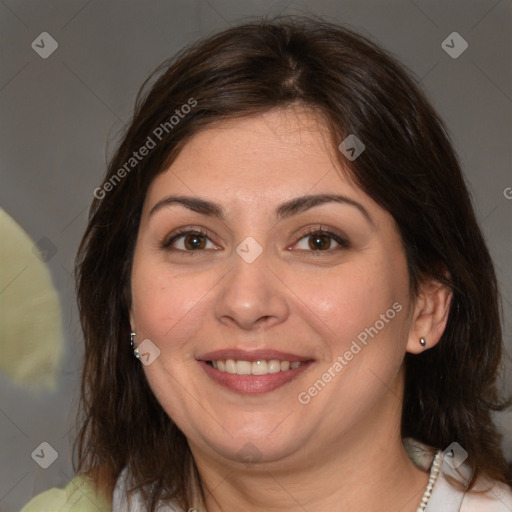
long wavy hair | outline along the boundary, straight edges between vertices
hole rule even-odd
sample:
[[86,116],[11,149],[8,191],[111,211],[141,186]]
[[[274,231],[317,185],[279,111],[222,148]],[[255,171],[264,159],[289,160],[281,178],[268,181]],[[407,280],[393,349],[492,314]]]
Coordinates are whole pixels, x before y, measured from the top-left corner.
[[[473,209],[470,195],[444,124],[432,108],[416,79],[382,48],[353,31],[317,18],[286,17],[250,22],[219,33],[186,48],[155,71],[139,90],[133,116],[111,160],[102,186],[97,189],[76,261],[78,303],[85,342],[79,421],[80,429],[76,444],[77,471],[91,475],[98,489],[109,497],[123,468],[129,469],[151,512],[159,500],[173,499],[186,510],[191,506],[190,489],[197,472],[185,437],[156,400],[130,347],[130,272],[142,207],[150,182],[170,165],[188,139],[211,123],[258,114],[292,105],[302,105],[314,110],[327,122],[335,147],[350,133],[364,141],[366,149],[350,166],[349,172],[359,187],[394,217],[404,243],[413,295],[424,278],[432,278],[451,287],[453,295],[447,326],[438,345],[418,355],[405,355],[405,393],[403,401],[402,434],[442,450],[455,440],[467,450],[474,480],[482,474],[512,486],[512,471],[501,453],[500,436],[492,421],[492,413],[503,408],[496,383],[502,369],[502,337],[498,287],[493,264]],[[145,156],[133,161],[134,153],[147,144],[150,137],[155,145]],[[338,152],[345,168],[348,161]]]

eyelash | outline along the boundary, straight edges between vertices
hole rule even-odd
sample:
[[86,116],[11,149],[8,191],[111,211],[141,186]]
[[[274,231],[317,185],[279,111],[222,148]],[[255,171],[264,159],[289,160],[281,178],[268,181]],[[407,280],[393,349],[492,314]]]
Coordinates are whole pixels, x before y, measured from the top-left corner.
[[[339,244],[339,247],[333,249],[323,250],[305,250],[309,252],[317,254],[326,253],[331,253],[338,250],[347,249],[351,246],[348,241],[339,235],[319,226],[319,227],[310,228],[306,232],[302,233],[296,243],[305,238],[315,235],[322,235],[327,236]],[[196,229],[184,228],[173,234],[170,238],[165,239],[160,243],[161,248],[178,252],[187,253],[202,252],[205,250],[188,250],[176,249],[171,247],[174,242],[185,235],[190,234],[201,236],[203,236],[211,241],[212,236],[208,231],[201,229]]]

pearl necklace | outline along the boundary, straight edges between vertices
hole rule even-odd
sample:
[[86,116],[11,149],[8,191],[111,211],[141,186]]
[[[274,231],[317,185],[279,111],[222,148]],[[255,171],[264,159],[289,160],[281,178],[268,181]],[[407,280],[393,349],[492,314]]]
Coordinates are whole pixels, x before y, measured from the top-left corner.
[[424,494],[422,498],[419,506],[415,512],[423,512],[427,506],[430,497],[432,492],[433,487],[436,481],[439,474],[442,463],[443,454],[440,450],[436,455],[434,459],[431,467],[429,480]]

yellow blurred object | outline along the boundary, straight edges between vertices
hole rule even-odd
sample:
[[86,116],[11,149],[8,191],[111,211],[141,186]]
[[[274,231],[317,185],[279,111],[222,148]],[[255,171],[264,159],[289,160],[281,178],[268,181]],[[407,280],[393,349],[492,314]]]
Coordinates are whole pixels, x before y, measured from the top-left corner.
[[37,247],[27,234],[5,211],[0,209],[0,371],[15,383],[43,391],[54,391],[63,353],[62,315],[58,294],[53,284],[46,262],[56,253],[57,249],[48,238],[42,238]]

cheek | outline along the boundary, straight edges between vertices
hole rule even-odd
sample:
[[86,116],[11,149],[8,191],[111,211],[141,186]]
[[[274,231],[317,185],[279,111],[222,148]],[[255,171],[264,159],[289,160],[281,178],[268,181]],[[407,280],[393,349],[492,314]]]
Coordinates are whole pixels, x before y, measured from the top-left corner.
[[[407,273],[405,267],[394,262],[369,259],[360,263],[344,267],[342,266],[315,282],[309,279],[304,281],[298,286],[300,291],[297,295],[303,297],[311,312],[321,320],[325,328],[340,341],[346,343],[377,322],[382,331],[387,330],[393,324],[393,329],[400,329],[401,321],[394,322],[406,316],[396,314],[396,308],[405,311],[405,300],[407,300]],[[392,322],[385,322],[385,330],[381,323],[391,318]],[[395,303],[403,307],[396,306],[392,308]],[[385,316],[384,320],[381,319],[381,314]]]
[[194,318],[199,315],[204,307],[202,300],[206,283],[199,277],[182,277],[170,273],[168,267],[160,262],[152,262],[141,258],[139,262],[136,258],[132,272],[132,311],[138,339],[149,338],[160,346],[167,345],[166,340],[173,338],[171,350],[181,346],[180,340],[185,341],[186,337],[184,330],[193,330],[195,323]]
[[[323,293],[311,286],[307,288],[310,298],[309,306],[321,320],[323,338],[328,344],[328,355],[303,390],[309,397],[322,396],[315,403],[314,407],[322,408],[329,407],[334,415],[334,422],[339,420],[338,414],[345,414],[347,406],[351,408],[354,417],[381,396],[391,384],[401,366],[405,350],[406,336],[408,321],[408,274],[404,261],[369,259],[363,263],[340,269],[325,281]],[[323,382],[333,382],[324,394],[321,382],[317,387],[318,378]],[[338,407],[332,407],[332,403],[337,403]]]

